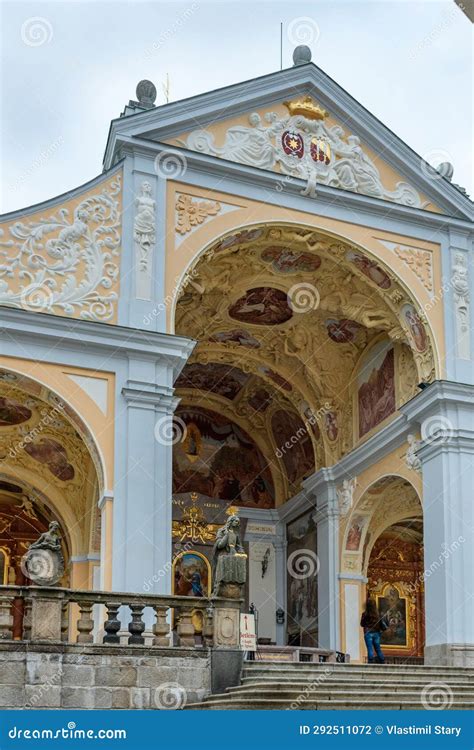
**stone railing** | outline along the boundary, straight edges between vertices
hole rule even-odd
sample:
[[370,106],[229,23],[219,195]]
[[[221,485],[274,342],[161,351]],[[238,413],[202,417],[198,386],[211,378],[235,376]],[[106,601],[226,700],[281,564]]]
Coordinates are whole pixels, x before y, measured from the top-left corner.
[[107,645],[145,645],[153,647],[166,647],[239,646],[239,628],[240,600],[158,595],[145,595],[117,592],[87,591],[58,588],[11,586],[0,586],[0,639],[36,642],[57,642],[85,644],[101,643]]

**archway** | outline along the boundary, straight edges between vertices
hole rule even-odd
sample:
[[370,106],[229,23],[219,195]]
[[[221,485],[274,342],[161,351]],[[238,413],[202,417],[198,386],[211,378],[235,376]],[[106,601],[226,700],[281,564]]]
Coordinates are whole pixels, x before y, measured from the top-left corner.
[[[250,503],[243,490],[260,483],[265,491],[271,486],[276,508],[300,492],[303,480],[321,468],[336,464],[345,454],[383,428],[395,417],[398,407],[416,394],[418,383],[431,381],[439,371],[435,342],[427,322],[419,316],[417,300],[392,269],[366,251],[341,239],[308,227],[281,223],[247,226],[219,238],[203,250],[188,269],[176,299],[175,332],[197,340],[197,346],[175,385],[181,403],[177,413],[183,438],[176,441],[175,454],[188,471],[187,493],[196,492],[195,506],[203,510],[202,522],[209,528],[220,522],[228,503],[245,506]],[[235,493],[221,495],[213,457],[229,438],[225,449],[236,470],[230,479],[233,486],[240,484]],[[259,458],[250,477],[240,470],[246,450]],[[175,497],[175,518],[177,523],[190,502],[189,496]],[[263,490],[249,506],[263,510],[273,507]],[[198,424],[204,411],[213,425],[201,430]],[[185,447],[191,431],[193,452]]]
[[343,525],[342,542],[342,568],[368,582],[362,586],[360,600],[361,608],[368,597],[375,599],[381,616],[386,616],[390,628],[381,636],[386,656],[391,661],[421,659],[423,655],[425,612],[424,608],[423,525],[423,513],[419,496],[414,486],[404,477],[393,475],[385,475],[372,482],[361,495]]
[[30,542],[44,530],[51,519],[60,522],[67,565],[63,583],[84,587],[90,586],[90,577],[87,571],[74,578],[75,563],[70,561],[79,555],[84,559],[91,551],[100,552],[100,518],[97,505],[99,494],[103,489],[102,463],[93,439],[79,415],[53,391],[43,384],[19,373],[4,369],[0,371],[0,448],[2,460],[0,475],[0,494],[4,515],[8,518],[10,582],[23,583],[21,571],[21,558]]

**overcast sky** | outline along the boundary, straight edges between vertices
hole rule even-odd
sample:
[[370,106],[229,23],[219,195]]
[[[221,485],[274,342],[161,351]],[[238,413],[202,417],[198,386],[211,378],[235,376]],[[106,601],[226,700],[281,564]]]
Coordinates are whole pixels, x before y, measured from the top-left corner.
[[303,2],[297,0],[240,2],[189,0],[182,2],[142,2],[90,1],[26,2],[1,2],[3,63],[1,80],[3,115],[2,153],[3,179],[2,211],[8,211],[48,199],[100,174],[109,123],[135,95],[136,82],[145,77],[154,81],[159,91],[158,104],[164,101],[161,85],[169,72],[171,101],[278,70],[280,66],[280,21],[283,25],[283,67],[290,67],[293,48],[299,42],[311,41],[313,61],[420,154],[432,162],[451,161],[454,165],[454,181],[466,187],[472,195],[472,25],[452,0],[440,2],[339,0]]

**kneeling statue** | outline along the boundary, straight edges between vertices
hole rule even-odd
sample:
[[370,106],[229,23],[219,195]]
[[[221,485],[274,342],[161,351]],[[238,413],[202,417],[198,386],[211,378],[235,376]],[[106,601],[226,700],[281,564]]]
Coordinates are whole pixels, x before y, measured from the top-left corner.
[[237,516],[231,515],[223,528],[218,529],[213,550],[213,577],[214,583],[212,595],[230,598],[241,598],[247,575],[247,557],[240,540],[240,520]]

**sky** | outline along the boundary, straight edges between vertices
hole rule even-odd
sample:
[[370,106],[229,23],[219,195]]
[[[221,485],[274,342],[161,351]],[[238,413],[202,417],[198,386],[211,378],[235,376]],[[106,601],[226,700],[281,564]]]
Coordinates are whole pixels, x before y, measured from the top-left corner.
[[1,158],[2,176],[1,212],[7,212],[45,200],[79,185],[100,174],[110,120],[118,116],[129,99],[135,99],[136,83],[147,77],[158,87],[158,104],[165,102],[162,85],[169,74],[170,102],[269,73],[280,69],[280,23],[283,23],[283,67],[291,67],[293,47],[302,42],[312,47],[313,61],[424,158],[435,165],[447,160],[454,164],[454,182],[463,185],[473,196],[472,175],[473,110],[472,53],[472,24],[453,1],[317,0],[313,2],[258,0],[251,3],[219,1],[151,2],[82,1],[28,2],[1,2],[2,40],[1,96],[2,114]]

